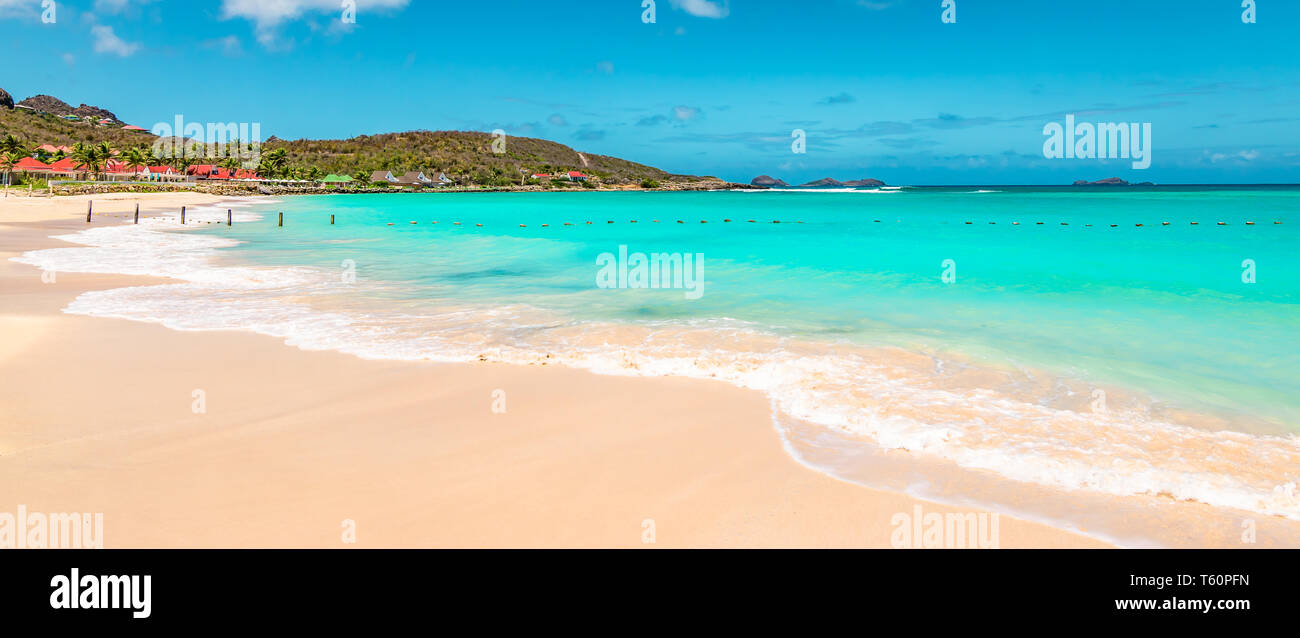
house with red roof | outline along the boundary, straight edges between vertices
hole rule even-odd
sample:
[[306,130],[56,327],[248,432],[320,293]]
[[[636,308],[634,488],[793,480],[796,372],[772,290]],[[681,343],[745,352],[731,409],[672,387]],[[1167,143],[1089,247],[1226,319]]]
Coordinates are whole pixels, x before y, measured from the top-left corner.
[[76,179],[79,174],[83,175],[87,173],[82,163],[70,157],[65,157],[50,164],[51,174]]
[[13,165],[13,171],[20,171],[32,173],[47,173],[52,170],[51,166],[33,158],[29,157],[25,157]]
[[233,169],[225,168],[214,165],[193,165],[187,168],[186,174],[200,179],[211,180],[259,180],[260,178],[254,170],[241,168],[237,169]]
[[570,181],[587,181],[588,176],[578,171],[568,171],[568,177]]

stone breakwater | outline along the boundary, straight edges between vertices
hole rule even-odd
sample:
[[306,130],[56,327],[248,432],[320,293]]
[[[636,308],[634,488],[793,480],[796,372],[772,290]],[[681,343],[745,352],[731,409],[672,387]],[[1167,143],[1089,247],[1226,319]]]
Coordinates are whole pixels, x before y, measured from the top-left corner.
[[[458,193],[483,192],[570,192],[636,190],[681,191],[699,191],[754,187],[720,180],[702,180],[685,182],[667,182],[654,189],[642,189],[637,186],[584,188],[578,187],[550,187],[538,185],[499,187],[452,187],[416,190],[391,188],[327,187],[316,185],[246,184],[211,182],[161,183],[152,184],[130,183],[94,183],[56,184],[48,191],[35,191],[33,196],[54,196],[117,193],[194,192],[224,196],[335,194],[357,194],[435,192]],[[27,196],[27,191],[15,189],[10,196]]]

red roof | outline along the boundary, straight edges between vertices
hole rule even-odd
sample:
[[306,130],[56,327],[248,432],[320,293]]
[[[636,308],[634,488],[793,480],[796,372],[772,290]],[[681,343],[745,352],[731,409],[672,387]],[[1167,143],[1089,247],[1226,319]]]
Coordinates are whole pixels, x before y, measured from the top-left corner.
[[51,170],[61,172],[69,172],[78,170],[82,167],[82,163],[70,157],[66,157],[51,164],[50,165]]
[[187,174],[205,177],[209,176],[217,167],[214,165],[192,165],[187,168]]
[[47,171],[51,170],[51,166],[30,157],[26,157],[14,164],[13,170],[22,171]]
[[137,126],[131,125],[127,125],[122,127],[123,130],[142,131],[146,131],[147,129]]
[[175,173],[174,169],[169,166],[160,165],[160,166],[148,166],[148,172],[153,173],[161,173],[166,174],[171,173]]
[[585,177],[587,176],[578,171],[570,171],[568,174],[569,177]]

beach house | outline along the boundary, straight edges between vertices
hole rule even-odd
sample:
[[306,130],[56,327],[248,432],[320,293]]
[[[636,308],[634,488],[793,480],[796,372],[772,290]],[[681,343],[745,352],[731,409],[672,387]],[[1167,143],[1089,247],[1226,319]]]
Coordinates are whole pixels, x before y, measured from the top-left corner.
[[369,182],[373,184],[380,184],[386,182],[392,184],[398,181],[391,171],[380,170],[372,172]]
[[13,171],[17,172],[36,173],[50,173],[52,170],[51,166],[31,157],[25,157],[14,164]]
[[398,186],[417,188],[428,186],[432,184],[432,180],[426,177],[422,171],[410,171],[405,173],[394,182]]
[[64,177],[71,179],[76,179],[79,175],[83,176],[89,171],[86,171],[83,164],[69,157],[65,157],[50,164],[51,176]]

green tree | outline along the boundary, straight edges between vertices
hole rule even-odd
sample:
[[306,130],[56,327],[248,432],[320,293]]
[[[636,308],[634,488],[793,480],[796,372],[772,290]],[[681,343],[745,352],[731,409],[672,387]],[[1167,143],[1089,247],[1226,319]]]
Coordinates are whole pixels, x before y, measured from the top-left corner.
[[0,153],[27,152],[28,150],[25,144],[20,140],[11,134],[4,137],[0,142]]
[[258,172],[265,177],[276,178],[283,176],[287,171],[287,151],[282,148],[277,148],[263,153],[258,168]]
[[140,168],[151,165],[152,156],[148,150],[142,147],[132,147],[123,152],[120,159],[127,169],[134,173],[138,172]]
[[94,178],[98,176],[102,168],[102,164],[105,158],[101,153],[108,145],[102,145],[86,144],[79,142],[73,147],[71,156],[76,163],[76,168],[82,168]]
[[4,172],[4,185],[7,187],[11,182],[11,175],[14,165],[26,157],[27,155],[21,151],[7,151],[0,155],[0,167]]

